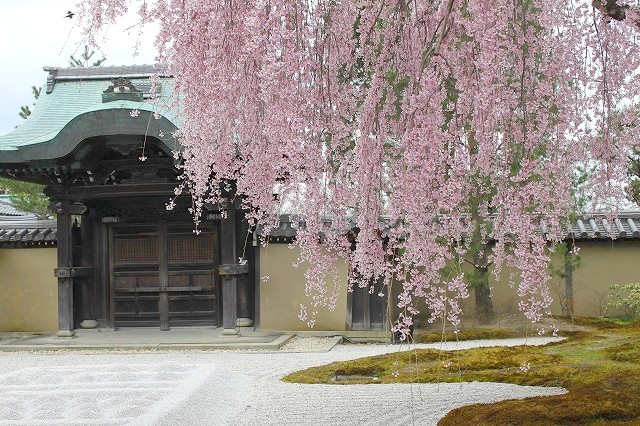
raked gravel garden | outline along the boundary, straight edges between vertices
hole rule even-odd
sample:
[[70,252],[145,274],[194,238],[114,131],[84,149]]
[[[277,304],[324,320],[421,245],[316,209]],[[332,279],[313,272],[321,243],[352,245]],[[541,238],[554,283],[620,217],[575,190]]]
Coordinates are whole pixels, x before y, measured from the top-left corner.
[[521,386],[513,384],[477,382],[439,383],[351,384],[347,385],[286,383],[280,379],[292,372],[314,366],[418,348],[457,350],[483,346],[541,345],[558,339],[551,337],[538,337],[411,345],[372,344],[338,345],[328,352],[315,352],[326,343],[321,337],[295,338],[278,352],[220,351],[92,351],[38,353],[18,352],[0,353],[0,425],[13,425],[280,425],[435,424],[450,410],[470,404],[495,402],[508,399],[561,394],[567,391],[560,387]]

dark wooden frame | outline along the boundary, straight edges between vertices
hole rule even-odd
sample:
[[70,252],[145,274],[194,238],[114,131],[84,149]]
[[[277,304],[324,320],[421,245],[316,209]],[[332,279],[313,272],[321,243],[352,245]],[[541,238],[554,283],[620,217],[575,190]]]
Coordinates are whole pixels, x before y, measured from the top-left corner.
[[[384,279],[380,278],[374,287],[374,292],[370,294],[369,287],[360,288],[354,285],[353,292],[348,292],[347,297],[347,329],[354,331],[380,331],[388,329],[387,321],[389,296],[386,288],[382,288]],[[384,296],[380,297],[378,293],[384,290]]]
[[[194,321],[200,324],[205,323],[211,326],[216,326],[220,324],[220,280],[216,275],[219,263],[218,251],[215,247],[218,241],[216,224],[207,226],[213,255],[209,262],[201,260],[197,261],[179,260],[171,264],[169,258],[169,242],[173,236],[180,235],[179,227],[192,226],[183,222],[169,222],[165,219],[160,219],[156,222],[145,221],[137,223],[130,220],[122,224],[117,223],[109,225],[110,267],[109,291],[112,302],[110,306],[110,314],[113,326],[118,326],[118,319],[116,313],[116,293],[120,294],[120,299],[128,293],[134,293],[136,298],[142,293],[157,294],[158,304],[159,326],[161,330],[169,330],[172,323],[181,325],[189,322],[188,317],[194,317]],[[117,271],[121,266],[114,262],[115,257],[114,252],[116,230],[130,228],[138,225],[142,229],[157,229],[157,232],[150,231],[150,235],[158,239],[158,261],[150,264],[146,263],[129,263],[126,270]],[[213,299],[212,311],[202,311],[201,316],[213,315],[212,320],[197,320],[197,313],[181,312],[171,312],[171,302],[187,301],[191,304]],[[135,289],[116,289],[115,283],[117,277],[125,276],[133,277],[156,276],[159,284],[155,287],[145,287],[141,288],[136,284]],[[170,285],[169,278],[173,276],[182,276],[186,274],[190,284],[186,287]],[[196,276],[210,276],[213,284],[211,288],[193,285],[196,281]],[[154,313],[145,314],[139,313],[141,325],[155,325]],[[126,325],[134,325],[135,320],[126,321],[122,320]],[[151,319],[145,321],[146,316]],[[213,294],[209,296],[212,290]]]

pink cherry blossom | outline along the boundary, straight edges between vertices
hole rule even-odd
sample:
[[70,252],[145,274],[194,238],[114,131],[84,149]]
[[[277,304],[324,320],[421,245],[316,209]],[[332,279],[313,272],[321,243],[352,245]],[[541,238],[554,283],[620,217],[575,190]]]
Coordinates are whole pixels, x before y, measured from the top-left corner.
[[[397,328],[406,331],[418,310],[427,308],[431,320],[460,321],[460,299],[468,295],[462,279],[462,261],[476,236],[489,247],[487,258],[497,275],[505,265],[520,271],[510,279],[518,288],[521,310],[534,322],[547,313],[552,299],[546,286],[549,245],[562,239],[567,216],[573,210],[570,184],[577,164],[595,167],[590,185],[598,205],[615,208],[625,181],[627,155],[640,138],[635,102],[639,94],[637,2],[628,2],[626,19],[611,18],[587,2],[478,0],[416,1],[178,0],[84,0],[81,4],[88,36],[93,37],[130,8],[138,9],[142,22],[159,22],[158,59],[175,78],[183,124],[178,137],[183,147],[180,188],[191,192],[196,222],[205,203],[219,203],[232,181],[252,223],[262,222],[267,233],[282,211],[294,212],[300,220],[297,241],[302,250],[300,261],[306,264],[309,301],[300,316],[311,324],[318,306],[334,306],[337,299],[337,259],[348,258],[353,270],[349,285],[366,286],[380,278],[399,295],[396,303],[402,312]],[[346,235],[352,217],[358,229],[354,251]]]

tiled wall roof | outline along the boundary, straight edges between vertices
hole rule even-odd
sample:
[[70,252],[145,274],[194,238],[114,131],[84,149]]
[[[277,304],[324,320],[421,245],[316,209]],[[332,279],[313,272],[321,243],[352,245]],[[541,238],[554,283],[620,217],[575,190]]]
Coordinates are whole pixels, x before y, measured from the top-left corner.
[[[618,218],[611,221],[602,215],[584,216],[574,222],[572,228],[566,232],[566,238],[582,241],[589,240],[607,240],[612,238],[621,239],[640,239],[640,211],[619,214]],[[21,221],[0,221],[0,247],[15,246],[42,246],[53,245],[57,242],[56,220],[23,220]],[[290,242],[295,238],[296,230],[293,226],[293,218],[285,215],[281,217],[279,226],[273,229],[270,234],[271,242]]]
[[10,247],[53,246],[57,243],[57,225],[55,220],[31,220],[27,221],[22,221],[0,222],[0,247]]
[[573,238],[578,240],[591,239],[603,239],[618,238],[627,239],[640,238],[640,212],[621,213],[616,219],[609,220],[603,215],[584,216],[572,223],[572,227],[567,233],[567,238]]
[[[573,222],[571,228],[566,230],[565,239],[582,240],[604,240],[613,238],[618,239],[640,239],[640,211],[633,211],[620,213],[616,219],[608,220],[604,214],[583,215],[578,219]],[[296,230],[293,226],[294,219],[284,214],[280,219],[280,223],[278,227],[273,229],[270,234],[271,240],[277,242],[289,242],[296,236]],[[546,232],[543,226],[540,232]],[[355,226],[355,222],[351,223]]]

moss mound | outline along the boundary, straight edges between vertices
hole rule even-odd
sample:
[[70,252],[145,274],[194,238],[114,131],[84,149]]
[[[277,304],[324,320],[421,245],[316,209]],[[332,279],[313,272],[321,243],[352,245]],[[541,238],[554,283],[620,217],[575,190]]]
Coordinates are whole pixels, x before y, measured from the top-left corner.
[[630,331],[636,331],[640,330],[640,321],[635,321],[631,319],[608,317],[573,317],[573,323],[579,325],[591,327],[600,330]]
[[[586,331],[572,331],[566,340],[543,346],[536,346],[479,348],[450,352],[434,350],[415,350],[365,358],[315,367],[293,373],[283,379],[290,382],[347,384],[354,383],[462,382],[477,381],[510,383],[522,385],[561,386],[569,391],[563,395],[512,400],[489,404],[478,404],[457,408],[446,415],[439,423],[445,425],[476,424],[481,425],[511,424],[526,425],[601,424],[640,424],[640,328],[637,323],[623,325],[596,318]],[[470,332],[476,339],[477,334]]]
[[[629,342],[609,347],[605,349],[606,355],[609,359],[614,361],[632,363],[640,364],[640,341],[635,340]],[[640,382],[640,377],[638,379]]]

